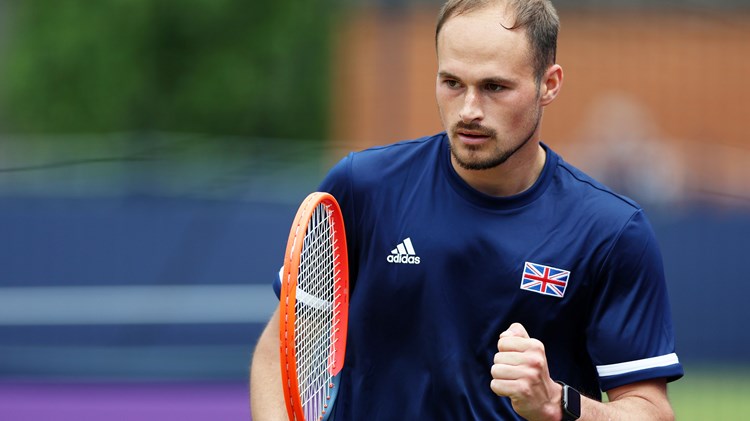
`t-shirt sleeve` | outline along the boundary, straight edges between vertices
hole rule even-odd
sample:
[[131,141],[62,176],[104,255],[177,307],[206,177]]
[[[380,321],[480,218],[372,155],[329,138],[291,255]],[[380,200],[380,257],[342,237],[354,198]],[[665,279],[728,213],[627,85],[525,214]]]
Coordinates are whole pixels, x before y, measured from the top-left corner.
[[598,373],[601,389],[605,391],[630,383],[656,378],[666,378],[669,382],[683,376],[683,370],[675,351],[673,328],[661,254],[652,229],[643,212],[636,211],[620,232],[603,264],[598,293],[595,299],[590,323],[587,330],[589,353]]
[[[315,191],[326,192],[332,195],[337,201],[341,208],[346,228],[347,238],[347,242],[349,245],[353,244],[353,226],[355,219],[353,211],[354,205],[354,201],[352,193],[352,183],[350,175],[351,171],[351,162],[354,156],[350,154],[334,165]],[[283,272],[283,265],[273,282],[273,290],[277,297],[280,297],[281,289],[281,276]]]

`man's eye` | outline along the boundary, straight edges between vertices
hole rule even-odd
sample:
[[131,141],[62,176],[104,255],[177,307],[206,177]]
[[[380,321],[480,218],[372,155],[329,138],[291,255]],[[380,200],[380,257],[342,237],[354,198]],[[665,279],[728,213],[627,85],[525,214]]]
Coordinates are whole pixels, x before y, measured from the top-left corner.
[[501,85],[496,84],[488,83],[490,84],[486,84],[485,89],[491,92],[499,92],[503,90],[505,88]]
[[460,83],[458,81],[452,80],[445,80],[444,82],[448,88],[454,89],[460,87]]

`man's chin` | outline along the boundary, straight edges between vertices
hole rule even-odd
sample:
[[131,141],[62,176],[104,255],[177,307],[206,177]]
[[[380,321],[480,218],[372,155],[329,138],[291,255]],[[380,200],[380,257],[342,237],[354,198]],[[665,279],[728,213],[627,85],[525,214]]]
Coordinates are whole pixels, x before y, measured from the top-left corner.
[[453,147],[451,151],[453,158],[453,162],[455,163],[463,169],[474,171],[485,170],[494,168],[504,163],[508,158],[504,156],[491,157],[480,156],[483,154],[469,151],[456,151]]

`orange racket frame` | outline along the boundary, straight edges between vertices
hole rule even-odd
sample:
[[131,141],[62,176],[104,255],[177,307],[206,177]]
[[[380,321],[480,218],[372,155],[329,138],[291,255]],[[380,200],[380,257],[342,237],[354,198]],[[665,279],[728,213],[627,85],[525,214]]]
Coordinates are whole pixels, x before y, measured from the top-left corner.
[[[307,196],[300,206],[290,230],[281,277],[280,312],[280,352],[282,383],[287,410],[290,420],[306,421],[303,405],[301,401],[297,362],[298,360],[296,321],[297,290],[300,264],[305,238],[312,217],[319,206],[323,204],[330,220],[329,227],[333,241],[334,254],[333,265],[336,269],[334,284],[335,296],[333,306],[335,310],[331,327],[331,348],[329,352],[328,373],[333,377],[337,376],[343,367],[348,323],[349,284],[348,279],[348,260],[344,222],[339,204],[331,194],[320,192],[314,192]],[[329,390],[328,397],[337,395],[337,390]],[[332,382],[328,387],[332,389],[336,386]]]

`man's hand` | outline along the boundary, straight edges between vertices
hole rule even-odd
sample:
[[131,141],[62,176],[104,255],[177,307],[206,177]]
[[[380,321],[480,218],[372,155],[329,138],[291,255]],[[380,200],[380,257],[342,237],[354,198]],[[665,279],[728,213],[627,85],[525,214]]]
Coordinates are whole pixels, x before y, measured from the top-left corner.
[[496,395],[509,397],[516,412],[528,420],[558,420],[562,419],[561,401],[562,387],[550,378],[544,345],[538,340],[530,338],[524,327],[518,323],[513,323],[508,329],[500,335],[497,346],[498,348],[491,371],[492,378],[491,389]]

